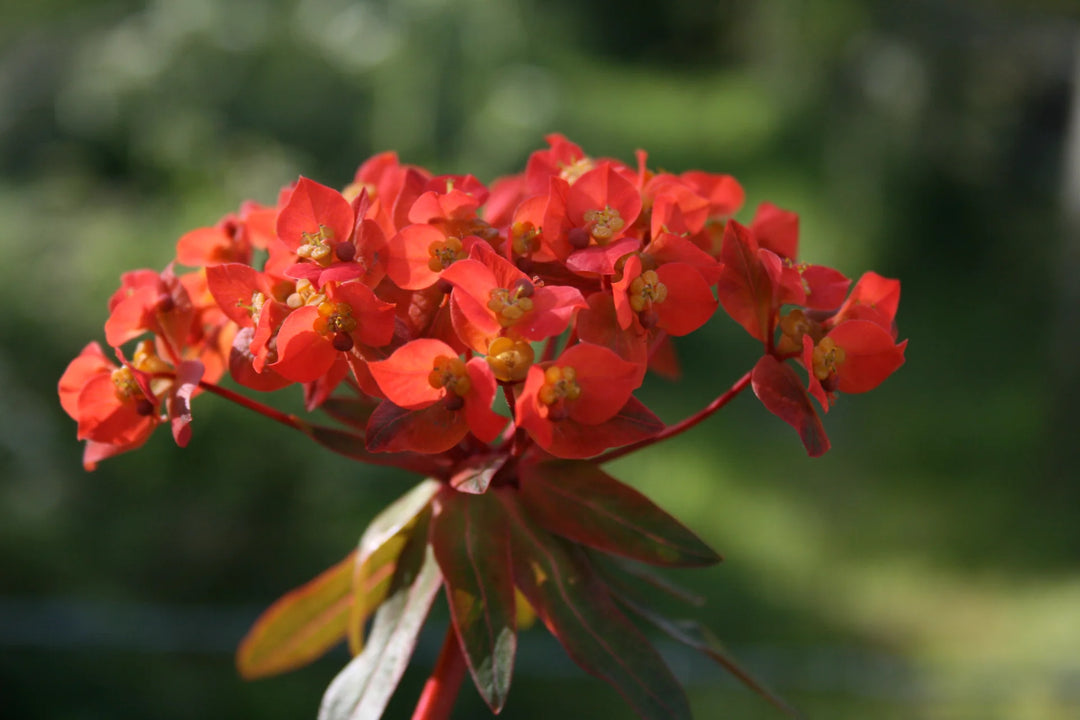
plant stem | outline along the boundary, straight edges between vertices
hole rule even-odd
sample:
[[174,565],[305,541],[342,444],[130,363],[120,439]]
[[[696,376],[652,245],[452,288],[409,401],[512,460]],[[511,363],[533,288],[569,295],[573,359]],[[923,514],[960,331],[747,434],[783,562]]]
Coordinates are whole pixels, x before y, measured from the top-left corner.
[[751,380],[751,374],[749,370],[733,384],[726,392],[719,396],[703,409],[695,414],[674,425],[670,425],[656,435],[623,447],[614,449],[593,459],[596,464],[601,464],[609,462],[625,455],[682,433],[703,421],[723,407],[747,387]]
[[417,705],[411,720],[447,720],[450,716],[466,671],[466,666],[452,622],[448,628],[444,643],[432,674],[426,682]]
[[287,426],[301,431],[305,431],[305,424],[293,415],[284,413],[278,410],[228,389],[205,381],[199,381],[199,387],[256,412]]

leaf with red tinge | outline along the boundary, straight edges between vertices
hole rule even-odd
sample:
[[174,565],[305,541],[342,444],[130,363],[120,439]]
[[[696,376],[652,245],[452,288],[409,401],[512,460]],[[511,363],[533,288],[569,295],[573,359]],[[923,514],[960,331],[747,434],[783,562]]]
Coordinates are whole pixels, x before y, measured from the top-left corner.
[[565,458],[584,458],[596,455],[609,448],[630,444],[653,436],[664,428],[664,423],[642,403],[632,396],[617,414],[605,422],[595,425],[586,425],[569,418],[553,424],[552,440],[545,450],[555,456]]
[[430,531],[430,540],[444,580],[453,623],[466,661],[478,690],[493,712],[500,712],[506,700],[510,685],[516,649],[516,609],[506,513],[493,494],[470,495],[447,488],[438,496]]
[[671,620],[649,609],[632,599],[620,594],[617,598],[632,611],[653,624],[678,642],[701,652],[724,668],[750,689],[790,717],[801,718],[800,713],[781,699],[730,656],[710,630],[694,621]]
[[385,399],[372,413],[367,428],[367,448],[373,452],[417,452],[427,454],[439,453],[450,449],[464,438],[469,429],[462,410],[451,410],[441,401],[419,410],[412,410],[400,407]]
[[364,625],[374,610],[385,598],[398,559],[423,511],[428,508],[431,500],[442,485],[438,480],[426,479],[387,507],[374,518],[365,530],[359,542],[354,564],[353,581],[354,592],[347,625],[347,635],[351,652],[355,655],[362,651]]
[[523,465],[521,472],[521,499],[529,514],[549,531],[589,547],[656,565],[679,566],[704,566],[720,562],[722,558],[676,519],[659,508],[641,493],[608,475],[593,463],[581,461],[554,461]]
[[551,632],[560,642],[570,657],[587,672],[610,683],[643,719],[691,718],[690,708],[684,692],[653,646],[618,608],[604,586],[592,572],[583,555],[565,541],[550,535],[529,518],[513,489],[495,488],[494,492],[508,512],[515,583]]
[[344,638],[350,602],[355,552],[304,585],[284,595],[262,614],[242,641],[237,653],[236,662],[239,673],[248,680],[288,671],[304,665],[319,657]]
[[434,555],[427,541],[429,512],[424,512],[401,554],[386,598],[376,611],[367,645],[333,680],[323,696],[317,720],[377,720],[382,715],[410,660],[421,628],[427,617],[442,580]]
[[754,392],[768,410],[792,426],[797,430],[810,457],[822,456],[831,446],[820,418],[813,406],[807,393],[794,369],[770,355],[764,355],[753,368],[751,381]]

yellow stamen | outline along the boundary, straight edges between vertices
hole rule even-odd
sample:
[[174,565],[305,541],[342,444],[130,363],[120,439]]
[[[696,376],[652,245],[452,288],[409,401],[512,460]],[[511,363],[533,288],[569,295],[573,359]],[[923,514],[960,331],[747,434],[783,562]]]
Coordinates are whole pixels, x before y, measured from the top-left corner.
[[534,360],[535,355],[531,345],[527,342],[506,337],[500,337],[495,339],[490,343],[486,359],[494,374],[497,379],[504,382],[518,382],[525,378]]
[[647,270],[630,282],[628,297],[631,307],[634,311],[639,313],[648,309],[655,303],[662,303],[667,298],[667,287],[661,283],[657,274],[654,270]]

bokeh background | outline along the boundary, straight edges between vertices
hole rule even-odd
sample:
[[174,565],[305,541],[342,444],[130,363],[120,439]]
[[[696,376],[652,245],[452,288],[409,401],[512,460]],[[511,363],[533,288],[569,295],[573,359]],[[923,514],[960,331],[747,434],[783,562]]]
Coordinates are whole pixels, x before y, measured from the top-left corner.
[[[1073,1],[835,0],[823,2],[387,0],[177,1],[8,0],[0,11],[0,686],[0,715],[9,718],[313,718],[322,690],[346,659],[344,650],[289,676],[245,684],[233,671],[231,651],[256,615],[277,596],[345,555],[375,511],[409,487],[409,478],[348,463],[211,396],[197,404],[194,441],[182,452],[161,432],[142,450],[83,473],[73,423],[59,410],[54,386],[67,362],[91,339],[101,339],[107,298],[125,269],[164,266],[183,231],[212,223],[247,197],[267,202],[300,173],[342,186],[362,159],[386,148],[438,172],[472,173],[487,181],[518,168],[551,130],[564,133],[592,154],[626,158],[645,147],[654,167],[734,173],[749,193],[744,222],[763,199],[801,213],[803,257],[857,275],[868,268],[903,281],[900,336],[910,338],[907,365],[873,394],[843,397],[825,419],[834,447],[824,459],[806,459],[795,434],[747,394],[695,432],[610,467],[690,525],[727,557],[722,566],[675,577],[710,599],[705,609],[669,607],[709,624],[743,662],[811,718],[1055,718],[1080,717],[1080,444],[1075,417],[1080,400],[1080,12]],[[505,718],[631,717],[613,690],[583,674],[537,629],[524,638]],[[753,364],[756,344],[720,314],[707,330],[679,345],[687,375],[680,385],[653,379],[641,396],[672,422],[694,410]],[[658,639],[701,718],[779,718],[779,714],[711,665]],[[441,643],[442,627],[432,628],[387,717],[407,717]],[[455,717],[484,717],[478,695],[466,686]]]

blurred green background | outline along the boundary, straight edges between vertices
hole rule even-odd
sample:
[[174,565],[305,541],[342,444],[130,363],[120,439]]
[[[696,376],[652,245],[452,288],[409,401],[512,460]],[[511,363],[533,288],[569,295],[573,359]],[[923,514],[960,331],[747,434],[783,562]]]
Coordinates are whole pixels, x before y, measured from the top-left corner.
[[[8,1],[0,13],[0,383],[0,715],[11,718],[313,718],[322,690],[346,659],[344,650],[289,676],[246,684],[232,670],[232,649],[262,607],[345,555],[379,507],[409,488],[410,478],[334,458],[271,423],[206,396],[197,404],[193,444],[181,452],[162,431],[142,450],[83,473],[73,423],[59,410],[54,387],[67,362],[91,339],[101,339],[106,300],[125,269],[164,266],[183,231],[212,223],[247,197],[267,202],[300,173],[342,186],[362,159],[386,148],[438,172],[472,173],[486,181],[519,169],[547,132],[561,131],[593,154],[625,158],[645,147],[653,167],[734,173],[749,193],[744,222],[763,199],[801,213],[803,259],[834,265],[854,278],[869,268],[903,281],[900,334],[911,339],[906,366],[871,395],[843,397],[824,420],[834,447],[822,460],[806,459],[795,434],[748,394],[688,436],[610,466],[725,553],[723,566],[676,576],[710,600],[691,614],[709,624],[745,663],[811,718],[1072,718],[1080,716],[1080,451],[1074,414],[1080,400],[1080,16],[1075,3],[894,0],[809,2],[391,0]],[[631,717],[614,691],[580,672],[543,631],[525,634],[505,718]],[[707,330],[679,344],[687,375],[680,385],[653,379],[641,396],[671,422],[693,411],[754,364],[756,344],[720,314]],[[700,718],[778,718],[778,713],[704,661],[660,641]],[[442,637],[433,626],[387,717],[408,717]],[[456,718],[483,717],[477,693],[463,689]]]

